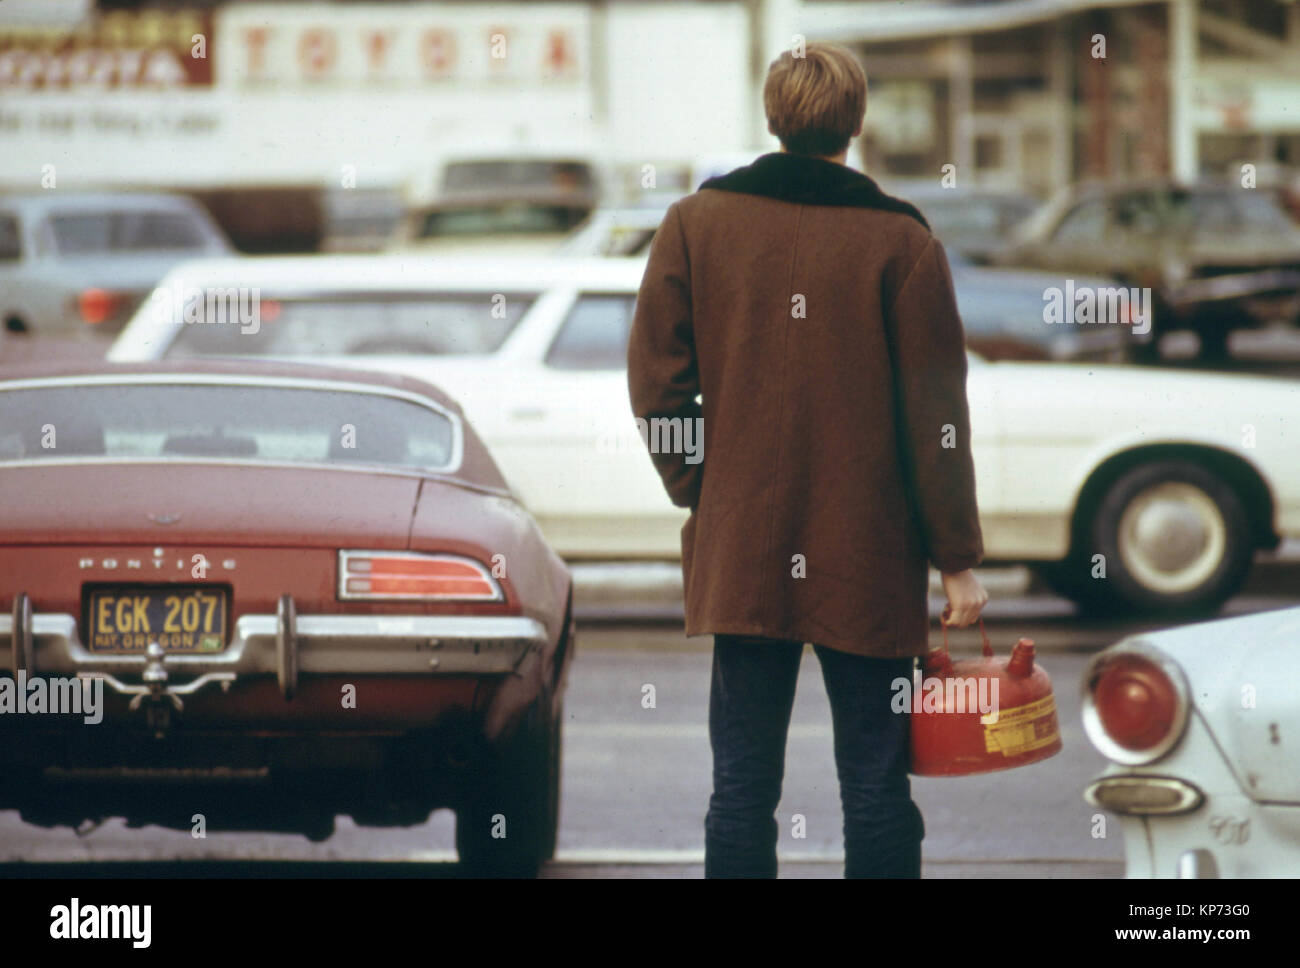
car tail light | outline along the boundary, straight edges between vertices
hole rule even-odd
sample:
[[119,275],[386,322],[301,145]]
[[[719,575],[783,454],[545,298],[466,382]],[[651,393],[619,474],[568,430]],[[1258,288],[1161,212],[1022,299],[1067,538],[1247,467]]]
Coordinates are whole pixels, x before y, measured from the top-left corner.
[[1151,762],[1167,753],[1177,742],[1185,728],[1188,710],[1187,691],[1181,671],[1171,662],[1153,650],[1142,649],[1104,653],[1095,660],[1086,678],[1083,717],[1086,730],[1091,740],[1103,754],[1120,763],[1131,764]]
[[504,595],[499,584],[481,562],[461,556],[394,552],[339,551],[339,598],[343,600],[442,601],[504,601]]
[[88,325],[94,326],[99,325],[113,318],[120,304],[121,295],[99,288],[90,288],[81,292],[77,300],[77,309],[82,321]]

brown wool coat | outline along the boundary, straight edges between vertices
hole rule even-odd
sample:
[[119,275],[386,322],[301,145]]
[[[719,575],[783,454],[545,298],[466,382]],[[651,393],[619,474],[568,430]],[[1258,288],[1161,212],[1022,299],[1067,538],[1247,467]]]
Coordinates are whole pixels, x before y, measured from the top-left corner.
[[639,294],[629,348],[629,389],[636,417],[703,418],[703,461],[691,464],[682,453],[651,453],[673,503],[694,511],[681,532],[688,635],[727,633],[799,640],[879,658],[921,655],[927,651],[927,561],[947,573],[973,567],[983,558],[971,452],[963,333],[944,251],[914,207],[883,194],[869,178],[844,166],[804,156],[776,152],[709,183],[671,206],[654,240]]

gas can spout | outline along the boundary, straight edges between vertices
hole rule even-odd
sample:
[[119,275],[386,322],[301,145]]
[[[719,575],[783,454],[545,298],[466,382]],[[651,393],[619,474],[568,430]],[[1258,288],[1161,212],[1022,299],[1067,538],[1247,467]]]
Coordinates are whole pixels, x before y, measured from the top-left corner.
[[1014,647],[1007,665],[1007,674],[1016,678],[1025,678],[1033,673],[1035,653],[1035,647],[1032,640],[1027,638],[1021,638]]

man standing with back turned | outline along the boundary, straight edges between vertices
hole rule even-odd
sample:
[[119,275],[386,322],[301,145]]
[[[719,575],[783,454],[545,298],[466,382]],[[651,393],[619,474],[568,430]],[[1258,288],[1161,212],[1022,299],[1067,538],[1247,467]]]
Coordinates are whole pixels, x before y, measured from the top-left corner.
[[[970,570],[983,558],[971,453],[963,334],[944,251],[915,207],[883,194],[871,179],[845,166],[849,141],[860,134],[866,106],[866,77],[853,55],[841,46],[810,44],[802,57],[786,52],[771,64],[763,92],[768,125],[783,149],[716,179],[670,207],[654,240],[637,303],[629,350],[629,386],[634,415],[645,420],[652,458],[674,503],[693,511],[682,532],[687,635],[715,635],[709,720],[714,787],[705,823],[707,877],[774,877],[786,740],[803,644],[813,643],[831,704],[848,877],[918,877],[924,824],[909,790],[909,716],[891,711],[892,681],[911,676],[915,657],[928,651],[927,575],[930,562],[942,573],[949,625],[975,622],[988,597]],[[658,445],[685,436],[673,421],[702,421],[703,459]]]

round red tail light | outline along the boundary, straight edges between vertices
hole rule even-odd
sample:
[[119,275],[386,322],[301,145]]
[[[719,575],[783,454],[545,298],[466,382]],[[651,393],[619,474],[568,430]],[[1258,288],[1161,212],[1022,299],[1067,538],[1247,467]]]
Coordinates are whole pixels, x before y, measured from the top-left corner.
[[1085,730],[1091,741],[1104,755],[1117,762],[1131,765],[1151,762],[1162,757],[1177,744],[1186,728],[1190,706],[1185,677],[1176,662],[1145,642],[1099,654],[1084,679],[1083,716]]
[[1136,656],[1123,656],[1106,665],[1093,686],[1093,697],[1100,722],[1109,737],[1123,748],[1135,751],[1148,751],[1159,745],[1168,735],[1175,723],[1179,704],[1176,690],[1168,675],[1156,664],[1145,658]]

